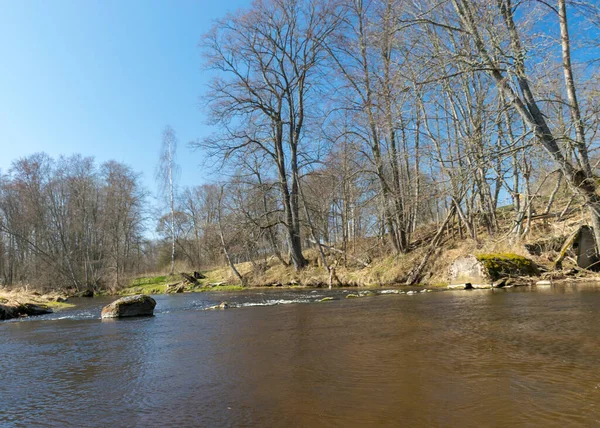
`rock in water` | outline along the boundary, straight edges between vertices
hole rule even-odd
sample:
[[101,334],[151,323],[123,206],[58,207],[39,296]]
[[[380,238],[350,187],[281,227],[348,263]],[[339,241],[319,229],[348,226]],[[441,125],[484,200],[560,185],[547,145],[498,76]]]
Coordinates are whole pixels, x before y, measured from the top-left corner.
[[132,296],[124,297],[108,305],[103,308],[101,314],[101,318],[115,318],[141,316],[152,316],[156,303],[154,299],[146,295],[136,295]]

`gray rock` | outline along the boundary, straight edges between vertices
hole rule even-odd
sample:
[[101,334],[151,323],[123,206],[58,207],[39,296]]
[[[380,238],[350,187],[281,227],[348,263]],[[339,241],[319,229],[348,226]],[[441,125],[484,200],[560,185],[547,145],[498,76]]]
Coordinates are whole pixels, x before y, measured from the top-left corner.
[[135,296],[130,296],[119,299],[106,306],[102,309],[101,316],[103,318],[116,318],[140,316],[152,316],[157,302],[151,297],[146,295],[133,295]]
[[227,302],[223,302],[218,305],[217,305],[210,306],[204,309],[208,310],[224,309],[228,309],[231,307]]
[[[492,283],[492,280],[489,274],[481,262],[473,255],[466,255],[468,256],[463,256],[456,259],[451,266],[449,272],[449,279],[450,285],[481,284]],[[459,286],[454,289],[461,289]],[[472,287],[463,287],[465,289]]]

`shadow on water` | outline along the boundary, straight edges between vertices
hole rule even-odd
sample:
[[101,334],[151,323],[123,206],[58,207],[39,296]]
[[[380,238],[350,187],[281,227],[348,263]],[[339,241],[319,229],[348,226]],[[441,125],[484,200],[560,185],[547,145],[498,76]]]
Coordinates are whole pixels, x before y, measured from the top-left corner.
[[[73,310],[54,313],[44,320],[1,323],[0,396],[0,426],[263,426],[587,426],[600,424],[600,376],[595,366],[600,362],[600,322],[600,288],[592,285],[534,289],[457,291],[344,299],[349,290],[270,290],[157,296],[156,317],[101,322],[99,309],[113,299],[89,299]],[[224,311],[207,311],[202,309],[226,300],[238,308]],[[329,295],[339,300],[311,304]]]

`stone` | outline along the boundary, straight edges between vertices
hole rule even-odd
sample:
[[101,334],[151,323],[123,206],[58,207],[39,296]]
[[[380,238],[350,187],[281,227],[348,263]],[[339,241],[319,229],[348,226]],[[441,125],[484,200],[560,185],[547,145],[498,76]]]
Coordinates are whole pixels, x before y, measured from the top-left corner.
[[464,288],[491,288],[494,282],[506,277],[527,276],[539,276],[539,270],[533,261],[525,257],[519,255],[507,253],[508,254],[490,254],[470,255],[458,257],[452,264],[449,270],[449,285],[470,284],[470,287]]
[[116,318],[142,316],[152,316],[157,302],[151,297],[146,295],[135,295],[121,298],[104,307],[101,313],[101,318]]
[[[472,284],[487,284],[492,282],[492,279],[482,263],[473,255],[468,255],[457,258],[451,265],[449,273],[449,280],[450,284],[448,288],[455,289],[465,289],[472,288]],[[460,287],[450,287],[455,285]],[[465,285],[462,287],[459,285]]]
[[357,294],[356,294],[351,293],[346,295],[346,299],[354,298],[358,298],[361,297]]
[[596,249],[593,228],[589,226],[583,226],[579,229],[579,233],[573,245],[573,249],[575,250],[577,258],[577,265],[583,268],[597,271],[600,270],[599,258]]
[[229,302],[222,302],[222,303],[205,308],[205,310],[215,310],[219,309],[223,310],[224,309],[229,309],[231,306],[227,303]]
[[333,297],[325,297],[321,299],[320,302],[323,302],[335,300]]
[[552,281],[550,280],[540,280],[542,281],[538,281],[534,284],[537,286],[550,286],[552,285]]

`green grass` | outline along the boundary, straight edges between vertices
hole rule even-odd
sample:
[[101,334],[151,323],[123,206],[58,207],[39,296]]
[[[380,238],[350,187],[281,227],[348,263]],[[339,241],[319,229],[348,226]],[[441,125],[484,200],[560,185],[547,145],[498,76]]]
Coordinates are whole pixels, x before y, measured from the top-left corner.
[[[117,294],[125,296],[139,294],[165,294],[168,285],[180,281],[179,276],[164,276],[140,277],[135,279],[126,287],[120,290]],[[212,287],[205,286],[211,281],[209,279],[199,280],[199,285],[190,286],[186,285],[186,291],[199,292],[222,291],[239,291],[244,289],[244,287],[237,285],[224,285]]]
[[45,302],[41,303],[41,304],[49,307],[55,310],[59,310],[64,309],[75,307],[75,305],[67,302],[66,302],[47,301],[49,302]]
[[154,277],[142,277],[134,279],[130,285],[131,287],[136,286],[159,285],[163,285],[170,279],[175,279],[175,277],[165,276],[158,276]]
[[142,277],[134,279],[129,286],[122,289],[116,294],[123,295],[146,294],[164,294],[169,283],[178,281],[177,276],[157,276],[153,277]]

